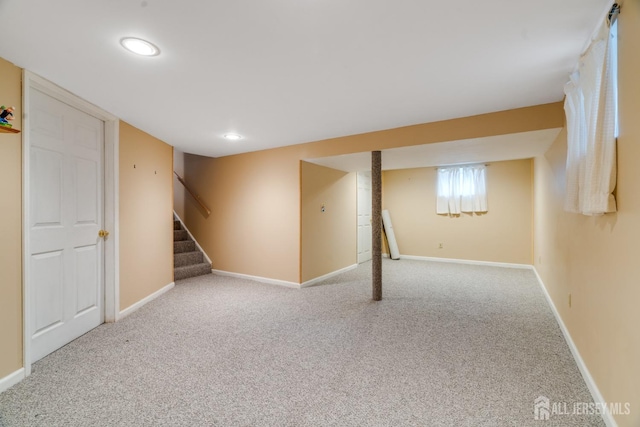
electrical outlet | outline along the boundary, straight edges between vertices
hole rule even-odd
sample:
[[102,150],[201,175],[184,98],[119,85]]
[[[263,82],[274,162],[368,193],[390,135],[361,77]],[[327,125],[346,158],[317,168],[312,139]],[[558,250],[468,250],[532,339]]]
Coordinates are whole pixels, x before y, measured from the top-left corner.
[[572,297],[571,293],[569,293],[568,298],[569,309],[570,307],[571,309],[572,303]]
[[438,248],[441,249],[443,248],[443,243],[439,243],[439,244]]

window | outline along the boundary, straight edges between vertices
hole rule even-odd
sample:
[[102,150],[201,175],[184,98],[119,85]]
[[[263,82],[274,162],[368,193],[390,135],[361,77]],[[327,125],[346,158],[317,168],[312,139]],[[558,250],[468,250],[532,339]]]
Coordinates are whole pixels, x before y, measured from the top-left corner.
[[565,211],[588,215],[597,215],[616,211],[616,202],[613,195],[616,183],[617,94],[617,27],[616,20],[618,9],[615,4],[608,20],[602,24],[597,36],[580,59],[578,69],[570,76],[570,80],[565,86],[565,109],[567,120],[567,146]]
[[437,173],[437,204],[436,209],[438,214],[459,215],[463,212],[474,213],[472,212],[480,213],[487,212],[486,171],[486,165],[475,165],[471,166],[458,166],[454,167],[438,168]]

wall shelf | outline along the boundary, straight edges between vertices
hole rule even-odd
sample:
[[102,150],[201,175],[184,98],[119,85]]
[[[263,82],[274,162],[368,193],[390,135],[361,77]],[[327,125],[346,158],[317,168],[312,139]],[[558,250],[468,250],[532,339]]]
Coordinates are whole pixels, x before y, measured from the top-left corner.
[[0,126],[0,133],[20,133],[20,130],[4,126]]

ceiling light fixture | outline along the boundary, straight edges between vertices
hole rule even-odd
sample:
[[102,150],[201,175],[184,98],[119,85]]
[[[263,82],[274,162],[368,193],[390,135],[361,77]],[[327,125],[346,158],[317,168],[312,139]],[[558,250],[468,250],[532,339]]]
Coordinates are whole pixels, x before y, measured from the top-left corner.
[[129,37],[120,39],[120,44],[126,49],[136,54],[144,56],[156,56],[160,54],[160,49],[153,44],[145,40],[137,38]]
[[242,139],[242,136],[237,134],[232,133],[228,133],[222,136],[227,140],[236,141]]

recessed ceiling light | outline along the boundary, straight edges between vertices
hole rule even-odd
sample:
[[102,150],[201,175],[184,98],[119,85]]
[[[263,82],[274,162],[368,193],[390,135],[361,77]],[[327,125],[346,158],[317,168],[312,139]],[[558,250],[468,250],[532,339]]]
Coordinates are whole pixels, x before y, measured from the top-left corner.
[[137,38],[127,37],[120,40],[121,45],[126,49],[136,54],[144,56],[156,56],[160,54],[159,48],[153,44],[147,41]]
[[228,133],[222,136],[224,137],[224,138],[229,140],[236,141],[242,139],[242,136],[237,134],[232,133]]

